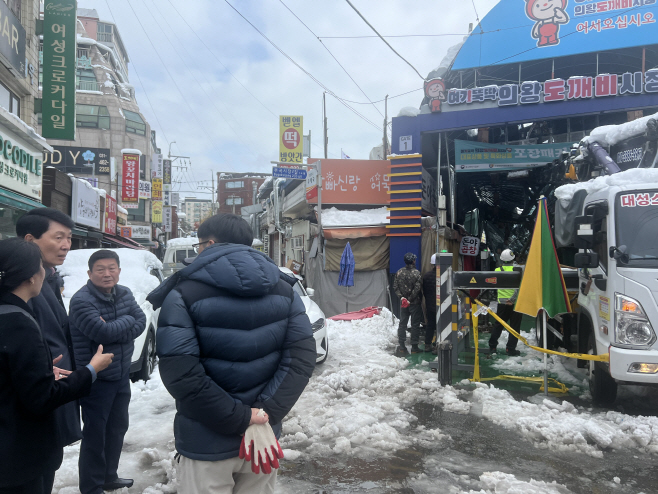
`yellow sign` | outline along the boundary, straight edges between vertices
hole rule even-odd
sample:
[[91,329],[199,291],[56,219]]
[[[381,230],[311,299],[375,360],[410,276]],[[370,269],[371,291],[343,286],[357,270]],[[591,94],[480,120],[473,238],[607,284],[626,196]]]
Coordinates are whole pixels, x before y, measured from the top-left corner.
[[155,201],[162,201],[163,197],[163,178],[153,178],[152,181],[151,195],[151,199]]
[[470,284],[477,284],[477,282],[475,278],[473,276],[470,282]]
[[152,201],[152,206],[151,223],[159,224],[163,222],[163,201]]
[[280,150],[279,161],[291,163],[303,163],[303,116],[280,116],[280,123],[279,140]]
[[610,299],[607,297],[599,296],[599,316],[607,321],[610,321]]

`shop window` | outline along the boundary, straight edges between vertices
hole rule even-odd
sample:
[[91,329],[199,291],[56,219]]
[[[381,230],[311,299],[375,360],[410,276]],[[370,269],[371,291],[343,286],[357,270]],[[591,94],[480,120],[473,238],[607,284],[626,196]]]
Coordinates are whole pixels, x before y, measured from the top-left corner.
[[235,196],[227,198],[226,201],[226,205],[242,205],[243,203],[243,199],[240,197],[233,197]]
[[11,113],[17,116],[20,116],[20,101],[19,97],[6,87],[2,84],[0,84],[0,105]]
[[145,216],[145,200],[139,200],[138,204],[138,208],[134,209],[128,209],[128,216],[127,221],[138,221],[142,222],[146,221]]
[[93,128],[97,128],[106,130],[110,130],[110,117],[109,112],[106,106],[76,104],[76,123],[77,127]]
[[132,133],[145,136],[146,134],[146,126],[144,121],[141,116],[137,113],[129,111],[124,109],[123,111],[126,121],[126,132]]
[[225,184],[225,188],[228,189],[244,188],[244,181],[232,181],[230,182],[226,182]]

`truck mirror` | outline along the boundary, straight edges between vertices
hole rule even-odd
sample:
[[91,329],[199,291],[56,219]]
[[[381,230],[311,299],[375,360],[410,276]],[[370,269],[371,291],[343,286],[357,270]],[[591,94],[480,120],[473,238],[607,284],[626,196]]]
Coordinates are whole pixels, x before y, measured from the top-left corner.
[[575,247],[581,249],[587,249],[592,247],[594,242],[594,229],[593,231],[594,217],[591,215],[587,215],[583,216],[579,216],[575,218],[575,224],[577,229],[577,233],[575,241]]
[[575,267],[580,269],[589,268],[595,268],[599,266],[599,257],[597,253],[593,253],[581,253],[575,254],[574,261]]

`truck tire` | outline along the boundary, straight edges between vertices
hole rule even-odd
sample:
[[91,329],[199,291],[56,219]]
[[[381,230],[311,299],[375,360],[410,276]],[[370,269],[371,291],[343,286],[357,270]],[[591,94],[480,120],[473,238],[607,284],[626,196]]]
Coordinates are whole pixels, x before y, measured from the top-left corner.
[[[594,403],[605,406],[610,406],[614,404],[617,394],[617,383],[609,374],[602,362],[591,361],[587,361],[588,365],[588,378],[590,391]],[[596,355],[596,347],[594,337],[594,333],[590,332],[588,340],[588,354],[592,355]]]
[[142,363],[140,370],[134,373],[131,377],[131,381],[134,383],[140,380],[147,382],[150,378],[150,376],[154,369],[157,360],[155,339],[153,329],[150,327],[148,332],[142,353],[141,359]]

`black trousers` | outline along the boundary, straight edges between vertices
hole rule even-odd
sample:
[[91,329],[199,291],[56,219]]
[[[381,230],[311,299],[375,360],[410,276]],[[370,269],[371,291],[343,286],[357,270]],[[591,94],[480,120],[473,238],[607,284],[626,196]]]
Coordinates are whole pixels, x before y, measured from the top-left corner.
[[436,330],[436,312],[427,310],[427,325],[425,331],[425,344],[427,348],[431,344],[435,334]]
[[129,418],[128,409],[131,395],[129,379],[127,375],[119,381],[105,381],[97,380],[92,386],[90,395],[80,400],[84,426],[79,459],[79,468],[80,490],[82,494],[103,494],[103,484],[118,479],[117,471],[124,437],[129,425]]
[[[497,315],[504,321],[507,323],[518,333],[520,329],[523,314],[513,311],[514,305],[508,305],[504,303],[499,303],[497,311]],[[492,330],[489,342],[489,347],[497,347],[498,341],[504,329],[502,325],[496,319]],[[510,334],[507,343],[506,348],[511,349],[516,349],[518,339]]]
[[400,345],[404,345],[406,341],[406,334],[409,318],[411,317],[411,345],[417,345],[419,341],[420,327],[423,316],[422,308],[420,304],[412,304],[405,308],[401,307],[400,312],[400,321],[398,331],[398,337]]
[[54,482],[55,475],[55,471],[52,471],[40,476],[28,483],[10,487],[0,487],[0,494],[51,494]]

